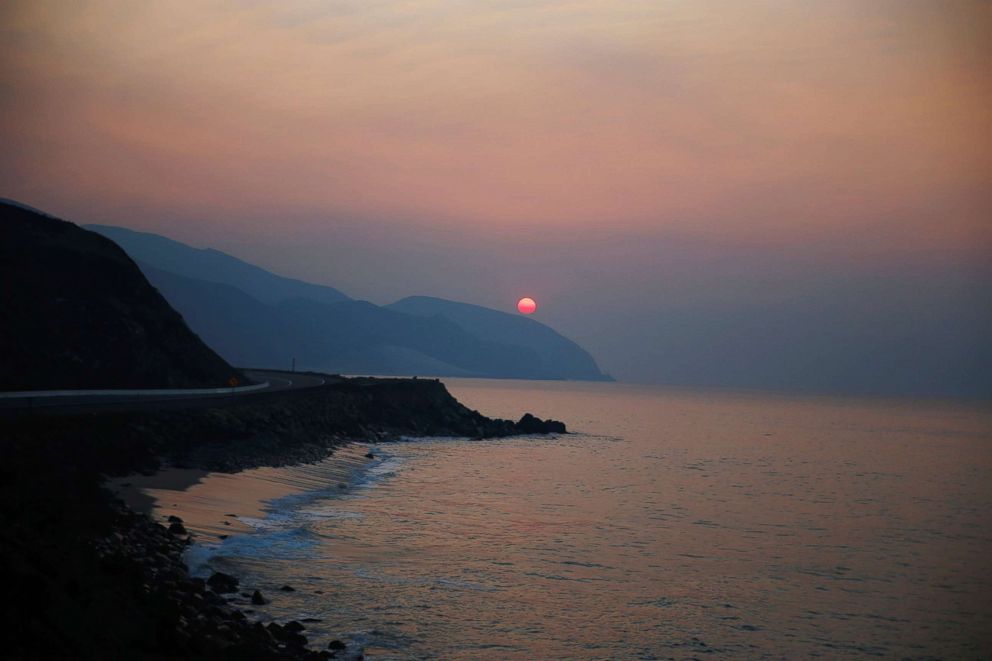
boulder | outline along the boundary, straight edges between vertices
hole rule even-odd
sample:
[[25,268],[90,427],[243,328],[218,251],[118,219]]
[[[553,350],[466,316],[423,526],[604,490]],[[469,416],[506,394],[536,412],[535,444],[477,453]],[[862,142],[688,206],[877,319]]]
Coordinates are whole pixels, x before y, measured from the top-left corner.
[[214,592],[220,594],[237,592],[239,582],[237,578],[228,574],[221,572],[215,572],[206,582]]
[[534,434],[563,433],[567,433],[565,424],[559,421],[550,419],[543,420],[529,413],[525,413],[523,417],[517,422],[514,425],[515,430],[521,433]]
[[187,535],[188,531],[181,522],[174,522],[169,525],[168,532],[174,535]]

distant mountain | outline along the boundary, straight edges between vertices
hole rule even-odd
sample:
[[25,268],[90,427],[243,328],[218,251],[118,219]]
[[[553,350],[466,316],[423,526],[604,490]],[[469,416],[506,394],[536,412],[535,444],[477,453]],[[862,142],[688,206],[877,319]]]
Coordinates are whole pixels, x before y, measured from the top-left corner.
[[148,282],[135,263],[111,240],[18,203],[4,200],[0,202],[0,374],[0,391],[21,390],[96,388],[207,387],[225,386],[232,376],[243,377],[191,332],[180,316]]
[[574,342],[556,332],[551,328],[531,318],[506,313],[475,305],[426,296],[415,296],[402,299],[385,307],[391,310],[424,317],[437,316],[448,319],[484,341],[497,341],[531,350],[540,357],[541,363],[538,371],[553,375],[557,378],[584,380],[613,380],[601,372],[591,355]]
[[385,307],[351,299],[335,289],[285,278],[215,250],[197,249],[164,237],[110,226],[90,225],[92,229],[116,241],[136,260],[146,275],[195,330],[226,359],[241,366],[288,367],[294,358],[300,367],[343,373],[380,374],[407,374],[539,379],[608,379],[581,347],[532,319],[520,318],[477,306],[424,297],[410,298]]
[[226,359],[241,365],[287,367],[295,357],[298,366],[344,373],[445,375],[541,378],[547,374],[537,367],[542,361],[535,352],[519,347],[484,341],[444,317],[427,318],[403,314],[360,301],[326,304],[304,299],[288,300],[276,305],[268,305],[231,286],[192,279],[140,264],[151,282],[182,313],[189,324]]
[[351,299],[336,289],[280,276],[214,249],[198,249],[159,235],[140,232],[120,227],[101,225],[85,225],[86,229],[94,231],[111,239],[123,248],[134,260],[161,270],[203,281],[234,286],[261,302],[273,304],[296,298],[303,298],[323,303],[336,303]]

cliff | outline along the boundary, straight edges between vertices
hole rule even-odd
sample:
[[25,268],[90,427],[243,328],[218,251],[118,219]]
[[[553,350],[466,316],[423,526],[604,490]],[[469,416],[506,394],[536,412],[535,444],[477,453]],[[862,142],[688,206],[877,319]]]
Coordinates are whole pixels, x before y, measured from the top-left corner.
[[216,387],[227,385],[232,376],[243,382],[244,377],[191,332],[181,317],[148,282],[134,262],[115,243],[98,234],[15,203],[0,201],[0,340],[0,391],[62,389]]

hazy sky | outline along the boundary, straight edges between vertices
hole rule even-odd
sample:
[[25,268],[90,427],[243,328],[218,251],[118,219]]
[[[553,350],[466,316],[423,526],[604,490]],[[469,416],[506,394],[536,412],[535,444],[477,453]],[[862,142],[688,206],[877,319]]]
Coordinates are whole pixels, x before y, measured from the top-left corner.
[[[855,368],[888,348],[875,337],[905,334],[904,345],[871,369],[889,372],[936,346],[957,348],[927,369],[985,366],[992,224],[992,2],[891,1],[506,1],[51,2],[33,0],[0,7],[0,193],[77,221],[118,224],[222,249],[279,272],[335,286],[380,304],[410,294],[434,294],[511,310],[517,297],[531,294],[541,306],[538,316],[591,349],[606,370],[629,379],[780,387],[801,386],[843,355],[854,369],[828,388],[870,378]],[[789,357],[762,381],[746,378],[774,361],[776,348]]]

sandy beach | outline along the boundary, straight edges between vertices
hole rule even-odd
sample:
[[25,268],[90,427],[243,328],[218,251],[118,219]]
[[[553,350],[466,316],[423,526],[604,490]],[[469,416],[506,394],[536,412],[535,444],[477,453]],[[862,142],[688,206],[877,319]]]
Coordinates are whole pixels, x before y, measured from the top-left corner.
[[353,443],[336,449],[332,455],[320,462],[289,467],[259,467],[235,473],[210,472],[206,470],[168,467],[152,475],[139,474],[108,480],[107,487],[134,511],[149,515],[156,521],[166,521],[171,517],[180,517],[196,543],[205,544],[215,543],[237,533],[250,533],[254,529],[250,523],[266,517],[266,503],[292,494],[335,486],[346,490],[351,473],[373,459],[366,457],[370,447],[362,443]]

